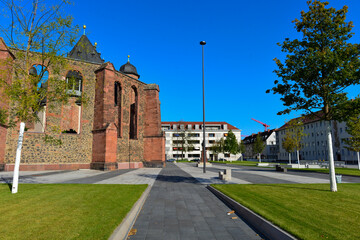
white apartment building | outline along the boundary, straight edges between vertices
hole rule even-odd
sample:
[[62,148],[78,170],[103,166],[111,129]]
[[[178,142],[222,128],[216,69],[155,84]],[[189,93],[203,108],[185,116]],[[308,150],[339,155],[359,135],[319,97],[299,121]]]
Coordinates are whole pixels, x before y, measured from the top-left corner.
[[[190,160],[200,159],[201,157],[203,137],[203,122],[187,122],[181,121],[179,122],[162,122],[162,129],[165,133],[166,140],[165,149],[166,159],[173,159],[184,158]],[[218,155],[214,155],[210,149],[212,145],[223,137],[225,139],[229,130],[231,130],[235,135],[239,143],[241,140],[241,130],[225,122],[205,122],[205,139],[207,159],[212,160],[224,159],[230,161],[234,161],[240,159],[241,154],[234,155],[232,154],[225,154],[219,153]],[[181,141],[184,141],[192,146],[192,149],[183,153],[181,149],[183,145]],[[184,138],[182,134],[186,134]]]
[[277,160],[278,154],[278,148],[275,129],[271,130],[270,130],[262,132],[248,136],[243,139],[243,142],[245,146],[245,150],[244,157],[247,158],[257,158],[257,154],[253,152],[253,145],[259,133],[262,140],[265,145],[265,147],[262,153],[261,154],[261,158],[264,159],[273,160]]
[[[302,139],[303,147],[299,152],[300,160],[317,160],[328,161],[328,152],[326,132],[326,122],[322,120],[312,119],[306,117],[303,119],[304,129],[304,133],[307,135]],[[344,139],[351,137],[346,131],[347,127],[345,122],[332,121],[331,127],[333,144],[333,152],[335,161],[345,161],[348,163],[353,163],[357,162],[356,153],[345,148],[346,144],[344,143]],[[277,134],[277,140],[279,147],[278,160],[288,160],[288,153],[283,149],[282,144],[285,134],[286,124],[280,128],[276,130]],[[291,159],[294,160],[296,159],[296,151],[291,154]]]

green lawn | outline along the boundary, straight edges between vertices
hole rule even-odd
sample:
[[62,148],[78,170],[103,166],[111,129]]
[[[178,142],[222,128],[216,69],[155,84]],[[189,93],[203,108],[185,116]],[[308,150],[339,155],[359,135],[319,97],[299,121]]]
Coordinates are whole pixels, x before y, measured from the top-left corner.
[[246,161],[231,161],[233,162],[227,161],[223,161],[225,162],[219,161],[209,161],[212,163],[227,164],[241,165],[244,166],[256,166],[258,162]]
[[[352,168],[336,168],[335,170],[336,174],[345,175],[360,176],[360,170]],[[329,169],[324,168],[318,169],[300,169],[292,168],[292,170],[306,171],[310,171],[324,173],[329,173]]]
[[0,239],[91,239],[108,239],[112,232],[120,223],[147,187],[147,185],[112,185],[108,184],[104,185],[96,184],[20,184],[18,194],[12,194],[7,184],[0,184]]
[[243,205],[251,209],[282,228],[300,239],[336,239],[347,240],[360,239],[360,184],[338,184],[338,191],[336,193],[329,191],[329,184],[274,184],[242,185],[229,184],[225,185],[211,185]]

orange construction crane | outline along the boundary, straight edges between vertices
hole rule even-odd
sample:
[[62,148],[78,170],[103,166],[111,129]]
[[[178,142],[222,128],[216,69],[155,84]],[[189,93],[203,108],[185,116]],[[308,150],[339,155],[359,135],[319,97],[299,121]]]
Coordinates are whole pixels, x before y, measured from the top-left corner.
[[251,118],[252,120],[257,122],[261,124],[265,127],[265,131],[269,130],[267,128],[271,127],[269,126],[271,125],[268,125],[253,118]]

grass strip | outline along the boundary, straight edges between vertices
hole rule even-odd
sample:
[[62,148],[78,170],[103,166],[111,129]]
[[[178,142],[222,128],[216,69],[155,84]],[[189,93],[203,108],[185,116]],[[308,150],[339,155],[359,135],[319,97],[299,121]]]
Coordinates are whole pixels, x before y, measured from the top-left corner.
[[226,164],[231,164],[245,166],[257,166],[258,162],[244,161],[234,161],[230,162],[224,161],[225,162],[219,161],[210,161],[211,163]]
[[[360,170],[352,168],[335,168],[335,173],[341,175],[358,176],[360,176]],[[309,168],[301,169],[291,168],[291,170],[302,171],[307,171],[323,173],[329,173],[329,169],[325,168]]]
[[0,184],[0,220],[1,224],[0,233],[0,239],[108,239],[117,226],[121,223],[123,219],[147,187],[147,185],[78,184],[20,184],[18,194],[12,194],[7,184]]
[[300,239],[342,239],[340,240],[360,239],[360,206],[359,202],[360,196],[360,184],[338,184],[338,192],[330,192],[328,184],[273,184],[239,185],[234,184],[220,185],[213,184],[212,186],[280,227]]

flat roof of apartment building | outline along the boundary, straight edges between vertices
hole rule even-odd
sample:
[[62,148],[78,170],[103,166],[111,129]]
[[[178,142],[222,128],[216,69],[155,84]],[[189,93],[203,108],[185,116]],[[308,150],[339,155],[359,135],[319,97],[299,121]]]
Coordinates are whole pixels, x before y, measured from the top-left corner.
[[[170,130],[171,128],[172,130],[174,125],[178,126],[185,125],[183,126],[187,129],[193,129],[193,130],[197,129],[201,129],[202,127],[203,122],[185,121],[178,121],[174,122],[161,122],[161,125],[164,126],[170,126]],[[232,130],[241,131],[238,128],[226,122],[205,122],[206,127],[216,126],[220,126],[220,129],[218,130]],[[227,124],[227,128],[222,127]],[[195,127],[198,126],[198,128]]]

